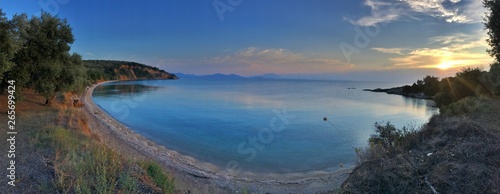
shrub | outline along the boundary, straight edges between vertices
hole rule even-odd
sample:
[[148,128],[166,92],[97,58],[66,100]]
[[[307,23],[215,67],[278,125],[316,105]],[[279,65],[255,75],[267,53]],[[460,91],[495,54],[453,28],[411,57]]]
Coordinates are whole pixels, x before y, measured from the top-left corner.
[[481,71],[479,68],[465,68],[461,70],[463,71],[457,73],[455,77],[450,77],[442,79],[439,84],[439,93],[435,97],[436,104],[440,107],[446,106],[461,99],[472,96],[491,95],[492,93],[488,88],[482,79],[489,73]]
[[440,113],[446,116],[454,116],[461,115],[478,113],[478,111],[486,111],[490,109],[489,102],[490,99],[486,97],[482,96],[478,97],[468,97],[443,107],[440,109]]
[[131,175],[131,163],[127,162],[116,153],[100,144],[96,144],[89,138],[75,131],[61,127],[51,127],[41,131],[36,135],[39,143],[37,147],[46,150],[51,150],[55,152],[53,157],[54,179],[52,184],[53,188],[47,188],[47,190],[55,190],[52,192],[61,193],[132,193],[137,192],[138,179]]
[[393,148],[400,145],[405,137],[415,132],[415,130],[409,130],[408,128],[404,127],[402,129],[398,129],[393,125],[389,122],[388,121],[385,125],[385,126],[378,123],[374,123],[376,134],[371,136],[369,139],[369,143],[371,147],[377,146],[381,146],[382,148],[387,149]]
[[169,178],[165,173],[163,169],[158,163],[152,162],[147,162],[142,164],[142,168],[146,170],[148,174],[157,185],[157,186],[161,188],[163,192],[164,193],[168,194],[173,193],[174,189],[174,180]]

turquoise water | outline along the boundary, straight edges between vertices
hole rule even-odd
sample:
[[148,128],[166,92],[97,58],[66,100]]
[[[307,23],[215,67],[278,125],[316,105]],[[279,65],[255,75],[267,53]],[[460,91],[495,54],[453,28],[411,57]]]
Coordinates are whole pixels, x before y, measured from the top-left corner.
[[[374,133],[373,123],[389,121],[399,127],[406,126],[419,126],[427,122],[430,116],[438,112],[436,108],[428,106],[429,102],[425,100],[406,98],[401,96],[361,91],[365,88],[380,88],[397,86],[401,84],[337,81],[274,80],[254,79],[232,80],[201,79],[131,81],[110,83],[97,87],[94,91],[92,100],[111,115],[138,133],[166,147],[205,162],[214,164],[223,168],[237,166],[245,171],[253,172],[284,173],[331,169],[343,164],[351,164],[357,161],[353,147],[366,147],[368,138]],[[322,120],[326,116],[331,123]],[[353,87],[357,89],[347,89]]]

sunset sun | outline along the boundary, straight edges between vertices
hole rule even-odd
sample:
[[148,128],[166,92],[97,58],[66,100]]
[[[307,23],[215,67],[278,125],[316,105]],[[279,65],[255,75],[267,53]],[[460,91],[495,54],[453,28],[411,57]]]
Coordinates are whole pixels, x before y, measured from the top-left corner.
[[443,62],[436,67],[443,70],[445,70],[451,68],[453,65],[450,61],[445,61]]

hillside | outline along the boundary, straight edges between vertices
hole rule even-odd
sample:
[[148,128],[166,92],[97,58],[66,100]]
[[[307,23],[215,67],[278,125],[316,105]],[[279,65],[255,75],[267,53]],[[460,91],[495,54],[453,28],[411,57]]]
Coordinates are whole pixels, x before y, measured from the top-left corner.
[[407,132],[394,130],[391,126],[382,126],[383,133],[375,136],[376,140],[372,141],[374,137],[370,138],[371,147],[362,154],[360,164],[355,168],[350,176],[343,184],[341,193],[500,193],[500,142],[500,123],[498,115],[500,115],[500,99],[476,98],[466,98],[442,110],[440,115],[434,116],[427,125],[423,126],[421,130]]
[[83,64],[87,69],[87,74],[89,78],[95,82],[97,81],[112,80],[127,80],[150,79],[179,79],[176,75],[172,74],[160,69],[146,65],[134,62],[119,61],[105,60],[84,60]]

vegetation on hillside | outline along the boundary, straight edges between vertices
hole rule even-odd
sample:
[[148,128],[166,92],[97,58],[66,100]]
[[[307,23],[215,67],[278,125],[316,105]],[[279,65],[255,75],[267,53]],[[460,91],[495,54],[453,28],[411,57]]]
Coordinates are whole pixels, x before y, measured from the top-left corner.
[[[458,102],[467,111],[463,112],[455,111],[451,114],[433,117],[428,124],[416,132],[406,132],[402,129],[398,129],[389,124],[376,126],[378,133],[370,138],[370,147],[361,156],[362,161],[353,171],[349,178],[342,184],[342,193],[499,193],[500,173],[500,130],[498,121],[490,122],[499,119],[494,116],[500,114],[500,104],[496,100],[495,109],[478,109],[469,103],[472,99],[467,98]],[[491,106],[493,100],[484,101]]]
[[[38,93],[42,95],[46,98],[45,104],[50,104],[52,100],[58,93],[82,91],[87,86],[98,81],[109,80],[150,79],[176,79],[176,76],[154,67],[131,62],[113,61],[82,61],[82,57],[76,53],[70,53],[71,45],[74,41],[71,27],[67,21],[51,15],[43,11],[40,17],[34,16],[30,18],[25,14],[15,15],[9,21],[0,8],[0,90],[5,90],[8,80],[14,80],[18,91],[24,88],[34,89]],[[21,99],[21,96],[16,96],[17,100]],[[17,92],[18,95],[22,93]]]
[[454,77],[439,79],[429,76],[412,85],[404,87],[405,92],[417,92],[433,96],[440,108],[440,115],[433,116],[428,123],[418,130],[398,129],[389,123],[385,125],[375,124],[375,134],[369,140],[370,145],[360,156],[360,162],[349,177],[343,184],[339,192],[346,193],[500,193],[500,126],[500,101],[498,97],[500,92],[500,19],[500,0],[483,0],[484,5],[489,11],[485,18],[485,25],[489,32],[490,38],[488,42],[492,49],[488,50],[491,56],[496,57],[488,73],[477,68],[465,68]]
[[[18,105],[18,112],[22,113],[16,117],[18,128],[25,129],[22,135],[16,137],[18,142],[23,142],[16,147],[21,155],[15,159],[21,164],[18,173],[23,176],[16,182],[16,188],[5,184],[0,185],[0,191],[8,193],[173,193],[173,179],[166,175],[159,164],[151,161],[131,160],[106,147],[97,137],[90,133],[90,129],[87,123],[87,117],[80,109],[72,108],[65,109],[52,107],[42,106],[43,99],[29,92],[26,97],[27,102]],[[71,104],[71,102],[61,102],[62,97],[58,95],[52,105],[60,107],[65,105],[61,103]],[[5,133],[0,133],[0,139],[8,138]],[[6,117],[0,117],[0,122],[6,122]],[[154,174],[150,172],[151,165],[154,169]],[[7,156],[0,156],[0,160]]]
[[438,107],[443,107],[470,96],[492,96],[500,93],[500,88],[497,87],[500,83],[500,79],[495,79],[499,73],[495,64],[492,64],[490,72],[483,71],[479,68],[472,68],[470,67],[464,68],[453,77],[447,77],[442,79],[432,76],[426,76],[423,80],[419,80],[411,86],[407,85],[402,87],[401,94],[407,96],[423,96],[434,99]]
[[84,60],[83,64],[87,69],[87,78],[93,82],[97,82],[103,80],[125,80],[148,79],[179,79],[175,75],[164,71],[157,68],[134,62],[119,61],[103,60]]

